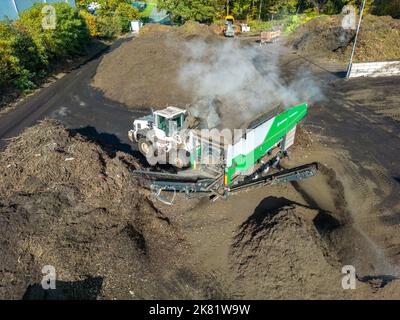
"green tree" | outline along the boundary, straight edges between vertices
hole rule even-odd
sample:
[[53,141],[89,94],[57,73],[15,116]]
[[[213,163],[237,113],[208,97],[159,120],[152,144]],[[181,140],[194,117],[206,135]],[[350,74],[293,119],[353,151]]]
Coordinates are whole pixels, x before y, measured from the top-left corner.
[[11,26],[7,23],[0,21],[0,86],[4,85],[12,79],[19,73],[20,69],[19,62],[18,58],[14,55],[13,48],[14,38]]
[[372,11],[374,14],[381,15],[390,15],[395,18],[400,18],[400,0],[390,0],[392,1],[384,0],[375,0],[373,6]]
[[141,16],[138,11],[129,0],[98,0],[96,1],[100,6],[95,15],[91,15],[88,11],[88,5],[94,0],[77,0],[76,3],[77,7],[81,9],[82,13],[89,27],[91,35],[102,38],[114,38],[122,32],[129,32],[129,21],[136,20]]
[[[349,5],[349,4],[354,6],[359,10],[361,7],[363,0],[307,0],[302,2],[302,6],[306,6],[315,8],[318,13],[331,14],[335,14],[340,13],[342,9],[345,5]],[[374,0],[366,0],[365,12],[370,12],[374,5]]]
[[97,2],[100,6],[100,8],[96,14],[103,15],[113,14],[116,10],[120,4],[129,4],[132,8],[132,1],[126,0],[76,0],[76,6],[81,9],[86,9],[87,11],[87,6],[93,2]]
[[16,87],[23,90],[30,89],[35,86],[35,81],[46,74],[52,61],[63,61],[63,59],[84,53],[86,44],[90,39],[87,26],[84,19],[80,16],[77,10],[64,3],[59,3],[53,4],[56,12],[56,23],[54,29],[44,29],[42,23],[45,16],[42,12],[42,9],[45,4],[40,3],[33,6],[27,10],[21,13],[19,19],[11,23],[10,21],[0,22],[0,86],[3,86],[12,84]]
[[123,32],[128,32],[129,30],[129,25],[130,21],[137,20],[139,17],[139,13],[137,9],[135,8],[130,4],[124,3],[120,3],[117,7],[115,11],[115,15],[119,20],[120,25]]
[[185,21],[192,20],[203,22],[211,22],[223,13],[224,6],[220,1],[212,0],[158,0],[158,8],[166,10],[172,14],[174,20],[181,23]]
[[44,60],[67,57],[85,53],[85,46],[88,42],[90,38],[88,29],[84,18],[80,16],[78,11],[70,6],[66,3],[57,3],[53,4],[56,12],[56,22],[55,29],[43,29],[42,22],[43,18],[42,9],[45,4],[37,3],[29,9],[21,13],[17,23],[25,28],[32,38],[37,46]]
[[96,21],[98,33],[100,38],[112,39],[121,34],[122,30],[121,24],[119,18],[114,16],[104,15],[96,17]]
[[36,45],[25,29],[18,28],[16,25],[6,21],[7,22],[0,22],[0,85],[3,85],[7,83],[13,83],[20,89],[29,89],[34,86],[33,79],[44,74],[45,63],[41,58]]
[[265,10],[267,14],[274,15],[283,15],[294,14],[298,11],[299,1],[297,0],[280,0],[276,1],[267,1]]

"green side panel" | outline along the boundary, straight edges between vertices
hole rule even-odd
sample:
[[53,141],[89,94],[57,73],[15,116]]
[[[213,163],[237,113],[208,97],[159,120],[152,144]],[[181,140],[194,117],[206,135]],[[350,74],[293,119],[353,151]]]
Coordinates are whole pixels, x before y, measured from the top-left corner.
[[269,149],[274,145],[302,119],[307,113],[307,104],[305,103],[291,108],[276,116],[269,131],[265,133],[265,137],[263,143],[255,148],[253,151],[248,154],[242,154],[234,158],[231,165],[227,170],[228,184],[230,184],[232,180],[232,175],[239,170],[244,172],[250,169],[258,160],[264,156]]

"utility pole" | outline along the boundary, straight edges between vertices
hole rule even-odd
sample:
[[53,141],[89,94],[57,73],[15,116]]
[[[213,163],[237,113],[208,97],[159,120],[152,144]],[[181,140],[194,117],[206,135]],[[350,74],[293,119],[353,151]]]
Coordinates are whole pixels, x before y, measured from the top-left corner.
[[226,16],[230,15],[229,14],[229,13],[230,9],[229,11],[230,7],[229,9],[230,0],[227,0],[226,11]]
[[19,12],[15,2],[15,0],[11,0],[12,3],[15,11],[17,15],[18,18],[19,16]]
[[355,37],[351,55],[346,76],[348,79],[351,73],[352,66],[355,53],[356,46],[357,42],[358,36],[360,29],[362,21],[364,9],[365,9],[366,0],[363,0],[362,6],[361,9],[359,21]]

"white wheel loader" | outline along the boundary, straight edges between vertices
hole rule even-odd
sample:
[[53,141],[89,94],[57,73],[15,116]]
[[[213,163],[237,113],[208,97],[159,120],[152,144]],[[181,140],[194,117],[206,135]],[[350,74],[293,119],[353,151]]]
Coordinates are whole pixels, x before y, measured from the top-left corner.
[[153,114],[135,120],[133,124],[133,128],[128,134],[131,141],[136,142],[139,150],[148,160],[152,164],[156,164],[155,160],[164,158],[166,162],[173,165],[178,168],[182,168],[187,167],[190,163],[190,154],[191,148],[190,139],[190,135],[187,124],[187,111],[176,107],[171,106],[162,110],[154,111]]

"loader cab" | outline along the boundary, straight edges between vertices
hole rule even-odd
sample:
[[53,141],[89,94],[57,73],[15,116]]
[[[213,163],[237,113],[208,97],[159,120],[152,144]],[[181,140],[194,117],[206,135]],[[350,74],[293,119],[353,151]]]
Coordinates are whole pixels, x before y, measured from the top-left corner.
[[229,15],[225,17],[225,24],[228,25],[233,25],[235,20],[233,16]]
[[155,127],[160,130],[164,132],[167,137],[172,137],[176,133],[182,130],[185,121],[186,115],[186,111],[179,108],[173,107],[168,107],[168,108],[154,112]]

